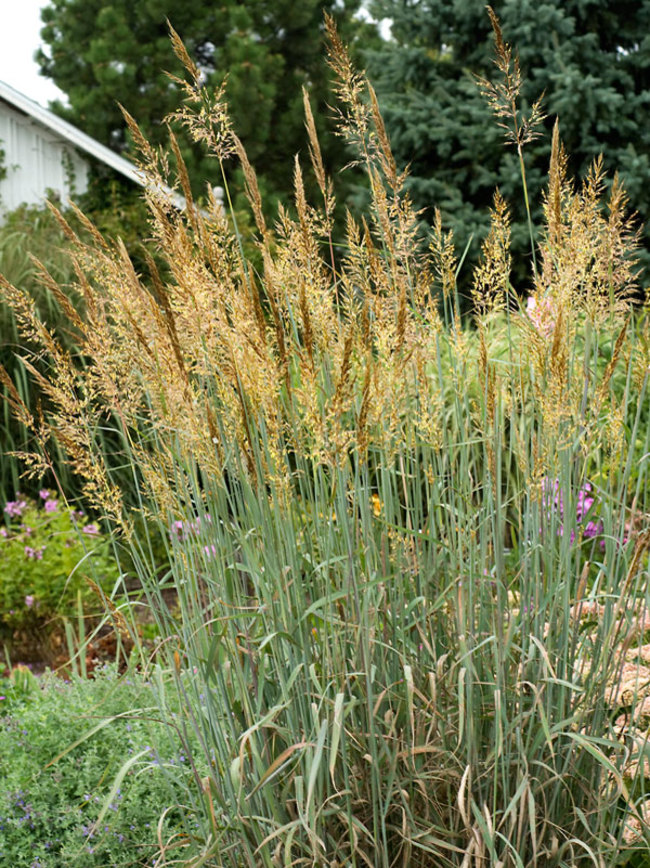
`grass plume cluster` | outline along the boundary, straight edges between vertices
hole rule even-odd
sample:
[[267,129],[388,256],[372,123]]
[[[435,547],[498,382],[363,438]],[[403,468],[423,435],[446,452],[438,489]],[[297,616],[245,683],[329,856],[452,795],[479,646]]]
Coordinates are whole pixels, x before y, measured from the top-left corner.
[[[162,849],[168,864],[251,866],[608,866],[645,840],[640,819],[647,803],[643,653],[648,614],[648,391],[650,332],[648,311],[632,312],[635,237],[618,184],[604,205],[600,164],[578,190],[568,178],[558,133],[554,138],[543,236],[526,309],[509,285],[509,209],[498,194],[474,285],[476,324],[467,330],[458,316],[454,243],[436,222],[430,251],[417,246],[417,221],[392,156],[373,90],[355,70],[330,23],[331,60],[341,107],[338,126],[367,170],[373,206],[360,222],[348,214],[345,252],[337,259],[332,248],[333,186],[325,174],[306,96],[307,141],[322,200],[315,206],[304,197],[303,166],[296,160],[294,206],[267,225],[253,168],[229,124],[222,94],[201,91],[198,71],[173,38],[189,72],[181,119],[218,160],[240,159],[257,228],[258,268],[245,254],[235,225],[212,199],[203,210],[195,205],[173,136],[174,178],[166,155],[152,148],[128,119],[150,181],[147,194],[153,243],[167,267],[137,274],[122,244],[80,239],[66,222],[84,318],[57,292],[85,362],[82,370],[57,343],[24,291],[5,283],[4,295],[51,363],[49,377],[34,371],[52,409],[34,425],[45,451],[31,459],[32,472],[42,471],[50,437],[64,446],[91,502],[123,530],[165,642],[160,652],[182,697],[183,716],[169,721],[197,772],[187,787],[186,809],[201,831],[170,839]],[[124,457],[140,486],[142,509],[167,538],[170,572],[161,585],[153,552],[134,524],[102,452],[99,431],[117,421]],[[176,186],[187,200],[182,214],[162,190]],[[175,589],[179,609],[169,607],[165,586]]]

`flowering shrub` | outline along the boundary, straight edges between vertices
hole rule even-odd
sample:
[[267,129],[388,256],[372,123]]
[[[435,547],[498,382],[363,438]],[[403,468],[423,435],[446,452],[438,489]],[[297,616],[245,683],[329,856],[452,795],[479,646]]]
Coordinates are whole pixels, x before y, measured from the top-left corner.
[[41,490],[39,503],[18,494],[4,506],[4,524],[0,524],[0,561],[3,567],[0,577],[0,633],[10,639],[19,631],[38,638],[58,617],[75,614],[80,596],[85,609],[98,598],[86,578],[91,577],[96,584],[109,591],[117,576],[117,566],[111,556],[108,541],[95,523],[91,523],[83,512],[70,509],[48,490]]
[[[575,505],[575,517],[576,527],[582,540],[591,539],[602,536],[604,531],[603,522],[597,518],[598,503],[591,483],[585,482],[577,493]],[[543,495],[542,502],[546,515],[550,519],[552,513],[557,513],[559,520],[557,532],[561,537],[564,532],[564,504],[559,481],[546,478],[543,482]],[[575,530],[571,529],[570,534],[570,541],[575,543],[577,536]],[[600,539],[600,546],[602,550],[605,546],[604,539]],[[627,538],[623,538],[623,543],[627,542]]]

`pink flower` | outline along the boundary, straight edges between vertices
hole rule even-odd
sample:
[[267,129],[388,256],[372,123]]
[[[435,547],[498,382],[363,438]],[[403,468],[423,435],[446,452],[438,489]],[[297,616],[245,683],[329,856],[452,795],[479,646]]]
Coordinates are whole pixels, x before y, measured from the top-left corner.
[[45,501],[44,508],[47,513],[51,513],[57,511],[58,507],[58,500],[53,499],[49,499]]
[[8,501],[3,511],[8,515],[13,518],[21,516],[23,511],[27,506],[26,500],[17,500],[15,501]]
[[48,500],[50,496],[50,492],[46,489],[43,489],[39,491],[39,497],[43,500]]
[[[577,495],[575,511],[577,528],[582,530],[582,539],[590,539],[602,535],[604,529],[602,522],[593,520],[585,521],[596,502],[592,492],[592,485],[586,481],[579,490]],[[564,519],[563,499],[558,479],[552,480],[545,476],[542,482],[542,504],[549,519],[554,512],[560,519]],[[564,535],[564,524],[560,521],[557,532],[559,536]],[[570,537],[571,543],[575,542],[577,534],[571,530]]]
[[216,556],[217,552],[216,546],[213,544],[209,545],[204,546],[204,551],[207,557],[210,558]]
[[557,512],[561,518],[563,515],[563,507],[562,494],[560,491],[560,484],[558,478],[552,481],[549,477],[545,477],[542,481],[542,506],[547,509],[549,516],[551,512]]
[[603,526],[601,522],[589,521],[585,526],[583,532],[583,537],[586,539],[592,538],[596,536],[600,536],[603,532]]
[[181,541],[185,539],[185,526],[184,522],[180,520],[174,521],[170,530],[170,535],[176,537]]
[[99,534],[99,530],[96,524],[88,524],[82,528],[83,533],[91,536]]
[[5,537],[5,539],[8,535],[8,532],[6,528],[3,526],[4,527],[0,527],[0,536]]
[[25,546],[24,551],[27,558],[32,559],[38,560],[42,560],[45,547],[44,546],[39,549],[35,549],[30,546]]
[[34,602],[34,596],[32,595],[26,595],[24,600],[25,604],[26,607],[30,608],[33,606]]

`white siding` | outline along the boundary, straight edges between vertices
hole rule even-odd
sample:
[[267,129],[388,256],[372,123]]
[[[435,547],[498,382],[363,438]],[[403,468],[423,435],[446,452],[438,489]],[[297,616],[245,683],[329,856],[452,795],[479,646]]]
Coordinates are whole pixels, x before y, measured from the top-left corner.
[[22,203],[42,204],[50,190],[55,192],[64,203],[87,190],[88,165],[78,152],[51,130],[0,101],[0,146],[5,151],[4,163],[8,176],[0,181],[0,211],[12,210]]

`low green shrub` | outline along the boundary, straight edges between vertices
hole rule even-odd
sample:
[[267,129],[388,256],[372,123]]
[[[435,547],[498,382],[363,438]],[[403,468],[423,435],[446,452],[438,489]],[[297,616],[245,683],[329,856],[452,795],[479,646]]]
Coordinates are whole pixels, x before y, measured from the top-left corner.
[[152,866],[160,847],[179,831],[180,809],[166,810],[179,801],[178,787],[172,789],[166,767],[173,768],[176,779],[192,776],[186,758],[170,740],[168,728],[157,722],[149,707],[153,702],[150,685],[136,672],[120,678],[112,666],[97,671],[92,679],[74,678],[67,683],[49,673],[40,679],[40,688],[13,702],[5,714],[0,703],[0,864],[23,868],[108,868],[112,866]]

